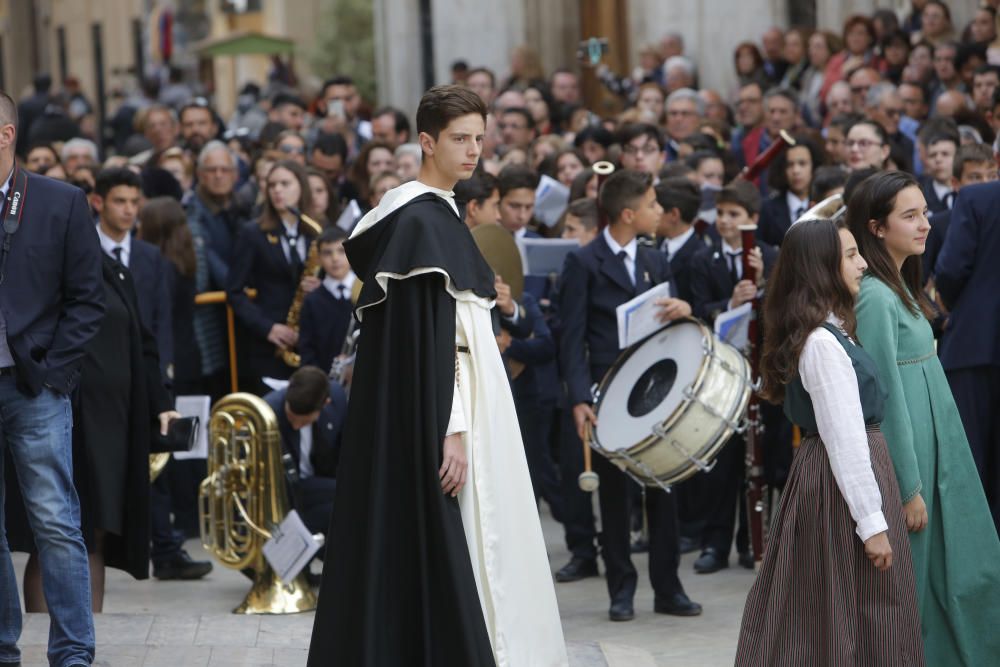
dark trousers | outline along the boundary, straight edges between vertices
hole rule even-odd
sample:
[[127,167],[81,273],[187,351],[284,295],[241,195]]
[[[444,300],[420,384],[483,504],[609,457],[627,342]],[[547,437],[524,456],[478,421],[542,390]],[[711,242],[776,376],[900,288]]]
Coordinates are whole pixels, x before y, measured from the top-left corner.
[[[335,496],[336,479],[326,477],[314,476],[305,479],[301,479],[294,485],[293,494],[295,508],[306,527],[313,534],[322,533],[329,539],[330,528]],[[326,543],[317,554],[317,558],[324,559]]]
[[703,549],[714,548],[722,558],[728,558],[731,549],[736,523],[740,492],[743,487],[745,452],[745,441],[740,435],[734,435],[724,445],[715,460],[715,465],[711,471],[697,474],[702,488],[701,498],[703,514],[705,521],[701,536],[701,545]]
[[557,411],[555,401],[539,401],[517,400],[515,404],[524,446],[527,463],[536,501],[540,498],[544,499],[551,509],[553,517],[558,521],[563,522],[563,505],[558,472],[551,455],[551,442]]
[[[601,546],[607,572],[606,579],[611,602],[633,600],[637,584],[637,571],[631,559],[630,540],[630,489],[635,483],[604,457],[594,454],[593,468],[600,478],[599,499],[602,524]],[[665,600],[684,590],[677,574],[680,557],[679,550],[676,499],[673,493],[667,493],[657,488],[647,488],[644,494],[649,533],[649,576],[657,598]]]
[[1000,532],[1000,366],[980,366],[970,368],[946,371],[947,377],[953,393],[996,527]]
[[[595,543],[596,534],[591,494],[580,490],[577,479],[584,468],[582,443],[576,433],[571,410],[567,409],[561,412],[559,441],[560,445],[559,464],[563,505],[563,523],[567,547],[573,557],[588,560],[595,560],[597,555]],[[595,458],[600,456],[594,453]]]
[[152,542],[151,557],[154,565],[166,562],[179,553],[183,546],[184,533],[174,528],[171,516],[172,501],[170,493],[170,488],[166,477],[162,473],[151,485],[151,538]]

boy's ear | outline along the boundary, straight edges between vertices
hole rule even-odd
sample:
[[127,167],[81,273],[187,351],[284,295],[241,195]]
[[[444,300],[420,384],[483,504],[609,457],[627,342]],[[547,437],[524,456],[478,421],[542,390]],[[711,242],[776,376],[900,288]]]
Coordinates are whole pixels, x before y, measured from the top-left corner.
[[756,213],[751,216],[750,217],[751,222],[756,225],[758,223],[759,217],[759,213]]
[[433,156],[434,149],[436,142],[427,132],[421,132],[418,137],[418,141],[424,154],[429,156]]

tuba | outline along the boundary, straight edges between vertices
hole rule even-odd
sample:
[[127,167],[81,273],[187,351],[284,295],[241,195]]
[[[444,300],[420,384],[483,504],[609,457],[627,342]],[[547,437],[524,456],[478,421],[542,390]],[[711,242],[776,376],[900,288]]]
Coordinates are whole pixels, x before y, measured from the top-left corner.
[[225,566],[238,570],[252,570],[253,586],[234,614],[284,614],[316,609],[317,599],[301,571],[290,584],[284,584],[264,558],[263,545],[271,536],[270,529],[281,522],[289,511],[282,459],[281,438],[276,414],[263,399],[249,393],[235,393],[223,397],[213,408],[209,425],[209,448],[207,477],[199,487],[199,514],[202,545]]
[[[300,281],[286,317],[286,325],[298,333],[300,313],[305,294]],[[320,265],[318,247],[318,237],[311,242],[303,269],[302,277],[319,275]],[[290,348],[282,350],[278,349],[277,354],[285,364],[293,368],[298,368],[301,363],[300,355]],[[317,237],[323,232],[320,224],[308,216],[289,206],[289,211],[297,214],[301,222],[311,229]]]

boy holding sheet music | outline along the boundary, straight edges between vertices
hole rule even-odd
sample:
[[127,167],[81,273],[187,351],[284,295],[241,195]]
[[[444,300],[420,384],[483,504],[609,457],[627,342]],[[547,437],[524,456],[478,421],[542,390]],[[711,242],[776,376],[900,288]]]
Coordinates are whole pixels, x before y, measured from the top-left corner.
[[[599,205],[611,222],[592,242],[568,254],[562,274],[559,299],[562,328],[560,340],[560,370],[568,392],[578,437],[585,438],[588,424],[596,424],[591,384],[599,382],[620,354],[616,312],[617,307],[660,283],[673,283],[668,259],[656,249],[637,244],[637,235],[653,235],[663,210],[657,202],[651,175],[632,170],[620,170],[611,175],[600,190]],[[608,616],[615,622],[634,619],[633,599],[638,576],[630,557],[629,508],[629,481],[623,472],[601,456],[594,456],[594,471],[602,478],[599,497],[603,529],[602,553],[607,571],[607,584],[611,603]],[[679,559],[676,504],[672,495],[650,487],[645,494],[650,536],[650,576],[655,595],[655,612],[689,617],[701,613],[701,606],[687,598],[677,574]],[[657,299],[662,323],[691,315],[691,305],[677,297],[673,284],[669,296]],[[568,566],[584,571],[597,567],[593,557],[586,562],[587,545],[570,545],[575,558]],[[582,447],[576,447],[577,454],[582,460]]]
[[[757,276],[756,283],[743,276],[741,226],[756,224],[761,206],[761,199],[757,188],[748,182],[737,181],[719,191],[716,198],[717,216],[715,226],[722,240],[717,248],[703,248],[691,260],[691,290],[694,313],[712,326],[719,315],[751,301],[763,286],[777,254],[773,248],[758,241],[750,253],[749,261]],[[736,433],[722,448],[711,471],[698,476],[700,510],[705,523],[700,536],[701,554],[694,564],[696,573],[709,574],[728,567],[744,474],[745,441]],[[753,567],[743,519],[745,513],[740,513],[741,529],[736,541],[740,565]],[[762,406],[765,423],[777,423],[773,433],[781,433],[780,407],[775,417],[769,406]]]

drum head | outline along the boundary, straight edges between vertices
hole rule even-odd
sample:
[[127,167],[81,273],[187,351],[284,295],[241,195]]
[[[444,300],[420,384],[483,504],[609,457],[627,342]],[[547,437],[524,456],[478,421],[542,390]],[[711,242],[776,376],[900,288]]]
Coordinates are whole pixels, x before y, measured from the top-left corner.
[[664,423],[684,400],[684,391],[695,381],[705,356],[702,346],[704,330],[698,323],[684,321],[667,327],[623,355],[609,371],[602,383],[597,412],[596,444],[608,451],[627,450],[653,435],[653,427]]

